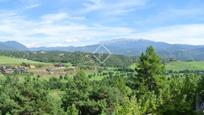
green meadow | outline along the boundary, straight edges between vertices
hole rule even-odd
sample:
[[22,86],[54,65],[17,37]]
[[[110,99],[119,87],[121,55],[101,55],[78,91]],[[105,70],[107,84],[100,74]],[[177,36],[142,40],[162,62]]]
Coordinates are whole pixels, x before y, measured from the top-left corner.
[[[187,70],[204,70],[204,61],[177,61],[173,62],[170,62],[165,64],[166,68],[166,70],[172,70],[176,71]],[[133,69],[135,68],[137,64],[133,64],[129,67],[132,69]]]
[[39,62],[35,61],[32,61],[30,60],[17,58],[5,56],[0,56],[0,64],[5,64],[9,65],[16,64],[22,64],[24,61],[24,63],[33,64],[46,64],[44,63]]
[[167,64],[166,65],[166,69],[169,70],[177,70],[175,71],[184,70],[204,70],[204,61],[193,61],[189,62],[181,61],[177,61],[175,62],[171,62]]

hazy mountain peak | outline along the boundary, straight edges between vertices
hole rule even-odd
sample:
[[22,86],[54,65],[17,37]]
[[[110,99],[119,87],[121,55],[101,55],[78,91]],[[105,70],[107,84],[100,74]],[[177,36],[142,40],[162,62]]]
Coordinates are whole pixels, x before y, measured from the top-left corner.
[[4,42],[0,42],[0,49],[3,50],[17,50],[22,51],[29,50],[27,47],[20,43],[16,41],[8,41]]

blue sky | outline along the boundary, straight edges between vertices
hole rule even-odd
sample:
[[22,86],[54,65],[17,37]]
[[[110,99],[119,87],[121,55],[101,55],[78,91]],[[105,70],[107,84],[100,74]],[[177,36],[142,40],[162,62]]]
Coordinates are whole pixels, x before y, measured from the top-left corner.
[[72,45],[77,46],[91,44],[106,40],[117,39],[144,39],[156,41],[160,41],[175,44],[185,44],[204,45],[204,0],[0,0],[0,41],[14,40],[22,43],[29,47],[50,46],[67,46]]

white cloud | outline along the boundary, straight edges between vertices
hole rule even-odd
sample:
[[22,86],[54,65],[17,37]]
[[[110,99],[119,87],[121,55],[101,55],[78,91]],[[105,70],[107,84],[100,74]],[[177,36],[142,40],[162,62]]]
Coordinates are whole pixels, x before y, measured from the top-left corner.
[[55,14],[49,14],[42,16],[42,19],[49,23],[56,22],[57,21],[61,21],[67,18],[68,16],[68,14],[66,13],[59,13]]
[[41,17],[42,20],[46,23],[62,22],[65,22],[67,20],[68,21],[73,20],[77,21],[75,20],[84,20],[85,18],[86,17],[77,16],[73,16],[67,13],[63,12],[58,12],[60,13],[47,14]]
[[[3,16],[0,20],[0,39],[1,41],[12,40],[16,40],[26,44],[26,45],[30,47],[59,45],[83,45],[97,42],[104,39],[115,38],[119,36],[124,36],[128,34],[130,32],[132,32],[132,29],[127,28],[123,27],[108,27],[100,25],[92,25],[80,24],[71,22],[69,23],[64,23],[66,15],[64,14],[56,14],[56,18],[52,18],[52,16],[44,16],[44,18],[35,21],[26,19],[23,17],[16,15],[12,15],[7,17]],[[51,20],[56,22],[54,23],[48,23],[44,20]]]
[[134,36],[129,36],[130,38],[134,38],[136,36],[143,39],[147,39],[157,41],[161,41],[174,44],[187,44],[200,45],[204,45],[204,24],[189,24],[185,25],[179,25],[163,27],[157,29],[153,29],[153,30],[141,33],[139,33]]
[[[147,17],[142,20],[139,20],[135,21],[135,24],[139,25],[150,24],[169,24],[171,22],[188,23],[192,21],[197,21],[202,19],[203,20],[204,13],[203,10],[204,12],[204,7],[192,7],[188,8],[164,8],[157,11],[152,12],[151,14],[147,15]],[[186,21],[187,20],[189,21]]]
[[20,5],[24,6],[23,7],[23,10],[28,10],[39,7],[41,6],[41,2],[43,1],[37,0],[19,0],[20,2],[19,1]]
[[40,6],[40,4],[38,3],[36,4],[32,4],[25,7],[25,9],[30,9],[35,8]]
[[118,1],[112,0],[114,1],[108,0],[88,0],[88,2],[84,3],[85,9],[83,9],[85,13],[86,12],[92,12],[97,11],[97,12],[102,14],[105,15],[109,16],[114,15],[114,16],[118,15],[122,15],[129,12],[133,11],[141,7],[145,7],[144,6],[147,1],[148,0],[116,0]]
[[[90,25],[86,24],[73,22],[68,19],[73,19],[68,14],[64,13],[59,13],[47,15],[44,16],[38,20],[30,20],[14,13],[8,12],[0,12],[0,41],[15,40],[25,44],[29,47],[48,46],[54,46],[59,45],[57,46],[80,45],[85,45],[95,43],[104,40],[116,39],[121,38],[141,39],[145,39],[157,41],[161,41],[170,43],[185,44],[204,44],[204,24],[196,24],[178,25],[163,27],[151,30],[144,32],[139,32],[137,29],[128,27],[121,27],[98,25],[94,24]],[[56,22],[54,23],[47,23],[47,21]],[[67,21],[69,23],[64,23]]]
[[78,39],[65,39],[65,42],[68,43],[79,42]]

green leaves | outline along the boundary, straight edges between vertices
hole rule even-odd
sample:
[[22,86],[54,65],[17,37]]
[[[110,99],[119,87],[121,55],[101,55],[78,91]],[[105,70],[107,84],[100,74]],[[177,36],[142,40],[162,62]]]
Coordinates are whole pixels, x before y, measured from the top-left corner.
[[40,81],[26,78],[24,80],[11,76],[10,78],[6,77],[5,80],[1,81],[1,86],[5,86],[0,88],[0,110],[2,114],[10,113],[11,114],[31,114],[29,113],[36,114],[46,114],[44,113],[51,114],[55,109],[53,108],[56,108],[52,102],[48,95],[48,90],[45,90],[43,86],[41,85],[44,84]]

